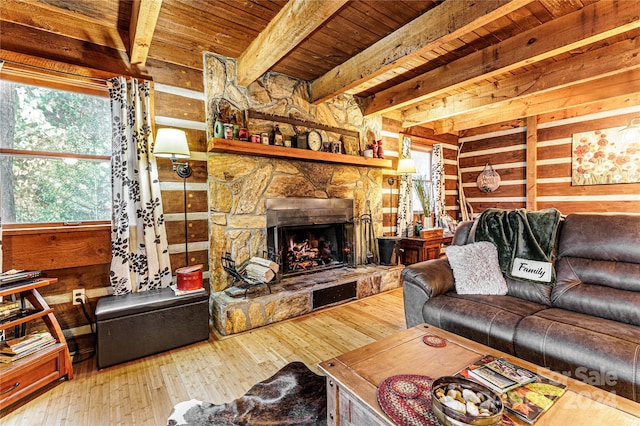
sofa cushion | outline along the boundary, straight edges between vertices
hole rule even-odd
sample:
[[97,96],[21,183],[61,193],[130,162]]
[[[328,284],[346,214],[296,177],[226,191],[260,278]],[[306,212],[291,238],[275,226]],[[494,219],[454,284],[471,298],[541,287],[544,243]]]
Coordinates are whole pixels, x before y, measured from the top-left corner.
[[[640,286],[640,265],[616,262],[607,262],[576,258],[563,258],[558,261],[556,268],[562,275],[562,279],[553,290],[551,296],[552,306],[633,325],[640,326],[640,289],[633,291],[625,290],[632,285]],[[631,278],[625,283],[625,277]],[[592,275],[589,271],[593,271]]]
[[480,242],[459,246],[449,246],[446,250],[447,257],[451,266],[455,280],[455,286],[457,294],[470,294],[503,295],[507,294],[507,288],[506,283],[499,266],[496,247],[492,243],[486,242]]
[[550,369],[615,393],[635,401],[640,401],[640,327],[599,318],[567,310],[551,308],[541,311],[522,319],[518,325],[515,335],[515,355]]
[[571,214],[565,219],[558,247],[558,259],[556,263],[557,282],[551,293],[552,306],[640,326],[640,215],[624,214]]
[[511,354],[514,354],[513,340],[516,326],[524,317],[547,307],[546,306],[509,296],[489,295],[461,295],[451,292],[432,299],[425,303],[422,309],[422,314],[425,322]]
[[558,258],[567,257],[583,258],[640,264],[640,214],[584,214],[571,214],[566,217],[562,227],[562,231],[558,246]]
[[550,298],[552,287],[546,284],[529,282],[510,278],[506,278],[508,290],[508,295],[533,302],[546,305],[551,307],[551,302]]

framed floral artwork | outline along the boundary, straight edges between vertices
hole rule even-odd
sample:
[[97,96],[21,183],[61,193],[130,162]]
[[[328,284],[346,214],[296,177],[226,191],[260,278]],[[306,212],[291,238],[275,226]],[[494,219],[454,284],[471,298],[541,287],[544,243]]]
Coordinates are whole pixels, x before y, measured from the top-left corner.
[[572,185],[578,186],[589,185],[632,183],[640,182],[640,141],[626,139],[623,131],[624,127],[612,128],[572,134]]

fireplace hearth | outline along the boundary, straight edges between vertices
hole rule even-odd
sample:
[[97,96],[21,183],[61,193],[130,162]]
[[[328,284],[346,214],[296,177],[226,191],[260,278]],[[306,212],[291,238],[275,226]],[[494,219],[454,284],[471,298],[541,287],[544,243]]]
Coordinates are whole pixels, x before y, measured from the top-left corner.
[[283,276],[298,275],[347,266],[355,266],[355,251],[353,199],[279,198],[266,200],[267,216],[267,241],[269,249],[278,254],[281,260],[281,271]]

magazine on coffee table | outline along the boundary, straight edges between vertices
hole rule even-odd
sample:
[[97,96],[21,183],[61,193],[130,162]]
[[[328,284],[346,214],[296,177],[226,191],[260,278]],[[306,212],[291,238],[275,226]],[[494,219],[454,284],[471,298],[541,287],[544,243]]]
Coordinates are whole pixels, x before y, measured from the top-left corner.
[[[515,365],[503,359],[488,355],[486,355],[460,371],[456,375],[476,381],[487,386],[502,395],[504,407],[507,412],[516,416],[529,424],[533,424],[540,416],[550,408],[557,399],[565,393],[566,385],[546,377],[531,372],[521,367]],[[503,384],[503,391],[498,391],[494,388],[500,385],[488,386],[486,382],[477,377],[491,376],[494,382]],[[517,384],[518,379],[526,383]],[[497,374],[497,370],[504,374]],[[489,368],[490,363],[494,368]],[[478,370],[483,371],[479,374]]]
[[497,392],[501,394],[508,391],[534,381],[538,377],[535,373],[506,361],[504,358],[498,358],[474,369],[469,369],[469,374],[478,381]]
[[564,394],[566,390],[566,385],[546,377],[539,376],[535,381],[509,391],[504,394],[502,398],[505,409],[519,418],[530,424],[532,424],[554,404],[554,402]]

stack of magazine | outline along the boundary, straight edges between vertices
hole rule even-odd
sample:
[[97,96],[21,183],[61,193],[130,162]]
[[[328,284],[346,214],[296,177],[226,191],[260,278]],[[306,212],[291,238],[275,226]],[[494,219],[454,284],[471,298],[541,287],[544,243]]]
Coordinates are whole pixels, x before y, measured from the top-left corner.
[[9,363],[25,357],[56,343],[56,339],[48,332],[37,332],[21,337],[0,342],[0,363]]
[[505,409],[531,425],[545,412],[549,409],[558,398],[563,395],[566,390],[566,385],[545,377],[513,364],[502,358],[487,355],[457,373],[457,375],[473,380],[486,386],[501,395]]

